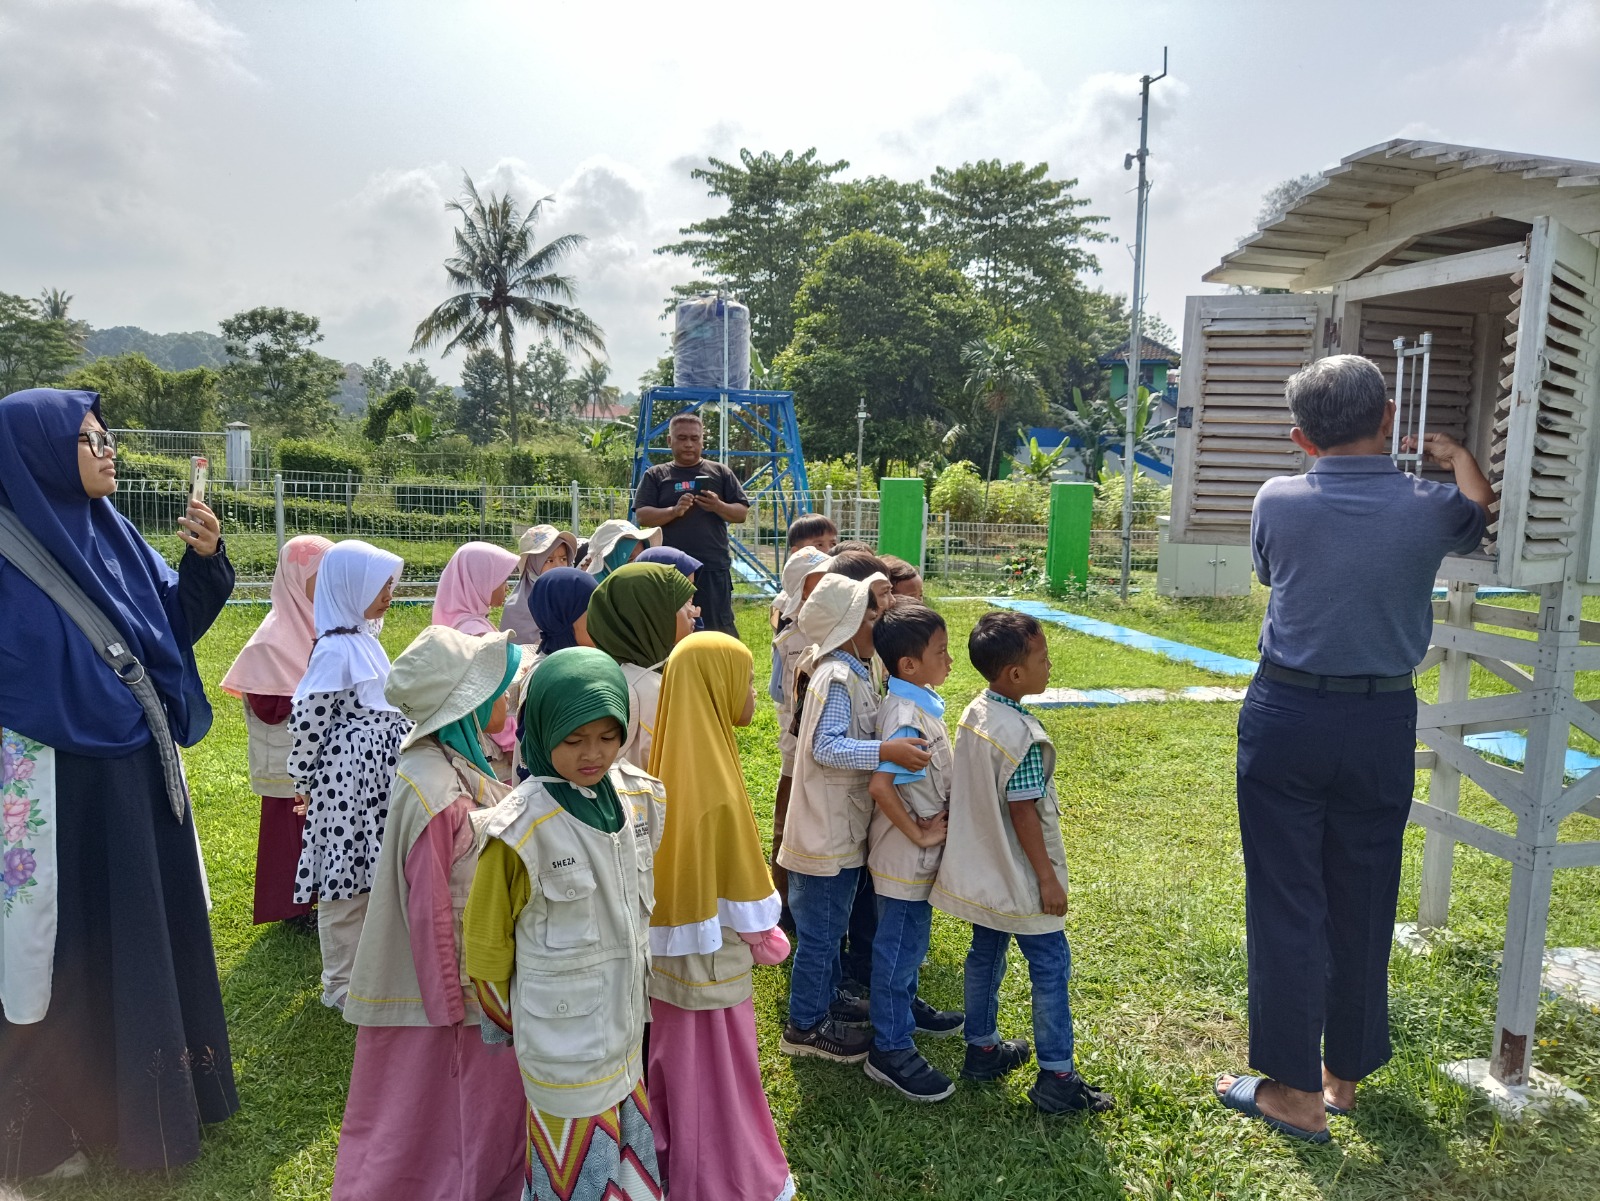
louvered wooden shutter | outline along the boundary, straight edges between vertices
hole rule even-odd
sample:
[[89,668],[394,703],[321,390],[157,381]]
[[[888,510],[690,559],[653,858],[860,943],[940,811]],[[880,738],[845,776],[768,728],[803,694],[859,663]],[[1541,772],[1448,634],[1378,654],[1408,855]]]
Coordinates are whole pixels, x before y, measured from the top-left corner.
[[[1360,307],[1360,353],[1380,367],[1386,381],[1387,393],[1398,404],[1396,421],[1403,433],[1415,428],[1413,409],[1420,386],[1420,357],[1407,360],[1405,396],[1396,394],[1397,354],[1393,344],[1395,337],[1404,337],[1408,346],[1415,345],[1424,332],[1432,333],[1426,418],[1426,432],[1445,433],[1460,443],[1468,440],[1470,410],[1476,384],[1474,365],[1475,343],[1473,314],[1430,311],[1370,301]],[[1424,477],[1453,483],[1453,474],[1429,460],[1424,463]]]
[[1273,477],[1303,471],[1305,457],[1288,438],[1292,423],[1284,397],[1284,381],[1324,353],[1325,324],[1331,312],[1331,298],[1324,295],[1191,296],[1187,304],[1175,455],[1171,541],[1247,545],[1252,503],[1262,483]]
[[[1600,312],[1596,247],[1551,218],[1537,218],[1529,242],[1528,262],[1514,293],[1490,458],[1498,499],[1491,529],[1499,579],[1514,586],[1554,582],[1579,565],[1568,561],[1575,551],[1587,551],[1593,524],[1587,501],[1596,388],[1600,378]],[[1599,563],[1589,554],[1591,580]]]

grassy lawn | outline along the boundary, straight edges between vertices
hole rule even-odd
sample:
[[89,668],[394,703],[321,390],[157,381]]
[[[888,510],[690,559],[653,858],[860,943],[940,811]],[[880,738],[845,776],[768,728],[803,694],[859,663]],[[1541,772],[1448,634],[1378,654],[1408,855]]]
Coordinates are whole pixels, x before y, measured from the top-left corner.
[[[1242,871],[1233,803],[1234,705],[1178,703],[1043,712],[1059,751],[1058,777],[1073,886],[1069,919],[1080,1066],[1119,1098],[1115,1113],[1090,1120],[1042,1118],[1025,1102],[1026,1074],[999,1086],[962,1085],[950,1102],[927,1108],[904,1103],[851,1068],[778,1054],[787,975],[778,967],[756,974],[764,1082],[806,1201],[871,1199],[1248,1198],[1589,1198],[1600,1194],[1600,1115],[1568,1112],[1511,1126],[1434,1070],[1435,1063],[1489,1052],[1508,869],[1469,848],[1459,853],[1452,935],[1427,957],[1396,956],[1391,971],[1396,1058],[1367,1084],[1355,1117],[1334,1120],[1335,1145],[1317,1150],[1289,1143],[1223,1109],[1208,1097],[1212,1076],[1245,1063]],[[174,1177],[131,1177],[100,1162],[85,1180],[28,1187],[26,1196],[77,1199],[326,1198],[355,1032],[318,1002],[316,939],[249,924],[257,805],[246,784],[244,734],[237,702],[222,696],[212,735],[187,755],[216,908],[212,917],[244,1109],[207,1135],[202,1160]],[[1218,650],[1253,658],[1261,599],[1172,605],[1148,593],[1125,608],[1098,598],[1070,608]],[[1071,687],[1162,686],[1223,682],[1198,670],[1051,627],[1054,684]],[[1600,1015],[1546,1002],[1535,1060],[1600,1104]],[[1552,944],[1600,943],[1600,869],[1558,873],[1551,925]],[[940,1006],[959,1008],[965,936],[960,925],[938,914],[921,991]],[[778,770],[773,713],[765,704],[741,739],[748,784],[765,830]],[[214,683],[265,610],[233,606],[201,646],[203,675]],[[1027,975],[1016,953],[1002,993],[1002,1031],[1028,1035]],[[383,635],[392,656],[428,618],[425,606],[397,606]],[[952,722],[981,683],[960,651],[946,690]],[[767,660],[764,611],[742,605],[739,621],[763,679]],[[1413,915],[1422,839],[1408,832],[1401,918]],[[973,602],[943,603],[958,649],[984,605]],[[960,1065],[960,1040],[923,1047],[952,1076]],[[1468,787],[1465,811],[1505,826],[1504,815]],[[1575,818],[1571,836],[1600,837],[1600,823]]]

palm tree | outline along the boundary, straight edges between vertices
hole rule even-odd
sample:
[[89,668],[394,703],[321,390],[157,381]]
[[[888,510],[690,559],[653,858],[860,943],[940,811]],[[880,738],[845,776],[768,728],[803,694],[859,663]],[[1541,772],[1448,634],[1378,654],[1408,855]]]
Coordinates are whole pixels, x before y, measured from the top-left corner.
[[970,342],[961,349],[961,359],[967,373],[966,390],[993,419],[993,430],[985,486],[985,497],[994,474],[999,429],[1004,418],[1017,402],[1037,392],[1039,384],[1030,362],[1040,349],[1037,343],[1019,328],[1010,327],[987,338]]
[[42,317],[48,320],[66,321],[73,296],[58,288],[49,288],[41,291],[40,298],[37,304]]
[[515,385],[516,369],[513,336],[517,324],[532,324],[547,336],[553,333],[565,347],[603,348],[603,330],[571,302],[576,298],[572,278],[555,272],[557,264],[585,241],[581,235],[565,234],[540,247],[534,244],[533,229],[550,197],[535,202],[524,215],[511,195],[481,197],[469,177],[464,177],[464,195],[446,206],[461,215],[461,227],[454,231],[456,253],[445,261],[445,270],[457,291],[442,302],[417,326],[411,350],[419,351],[447,337],[444,354],[458,347],[481,349],[497,336],[504,366],[512,445],[519,441]]
[[587,366],[579,373],[576,383],[582,402],[586,404],[591,418],[598,419],[602,405],[606,403],[607,393],[614,390],[609,389],[606,382],[610,373],[609,365],[591,355]]

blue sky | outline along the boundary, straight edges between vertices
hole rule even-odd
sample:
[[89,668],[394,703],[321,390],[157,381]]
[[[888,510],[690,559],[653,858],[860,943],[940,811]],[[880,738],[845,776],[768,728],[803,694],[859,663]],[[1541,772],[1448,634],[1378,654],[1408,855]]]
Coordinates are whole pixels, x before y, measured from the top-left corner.
[[[606,327],[615,379],[628,387],[666,344],[661,297],[693,269],[652,251],[712,208],[687,169],[710,153],[813,147],[860,172],[910,177],[979,157],[1048,162],[1056,175],[1075,177],[1118,237],[1132,230],[1132,179],[1121,160],[1137,143],[1138,75],[1159,70],[1162,43],[1171,46],[1171,75],[1154,90],[1149,302],[1175,326],[1201,275],[1251,227],[1263,190],[1395,135],[1600,161],[1600,0],[1256,2],[878,2],[722,5],[365,0],[7,0],[0,10],[0,290],[31,295],[50,285],[75,294],[75,313],[95,324],[214,330],[220,317],[253,304],[284,304],[322,317],[328,353],[347,361],[404,357],[416,322],[443,293],[451,221],[443,209],[466,170],[482,185],[556,197],[545,234],[576,229],[592,239],[574,265],[584,307]],[[1102,285],[1126,293],[1132,268],[1126,243],[1101,247]]]

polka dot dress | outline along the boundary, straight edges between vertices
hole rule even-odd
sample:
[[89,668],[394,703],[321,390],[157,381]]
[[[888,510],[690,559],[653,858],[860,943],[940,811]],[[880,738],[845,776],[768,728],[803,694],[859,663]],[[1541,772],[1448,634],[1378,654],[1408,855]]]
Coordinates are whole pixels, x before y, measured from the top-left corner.
[[289,719],[296,739],[289,760],[289,772],[309,798],[304,838],[296,875],[295,902],[350,899],[370,892],[386,822],[399,745],[412,726],[398,711],[370,709],[358,701],[354,688],[335,693],[312,693],[294,701]]

